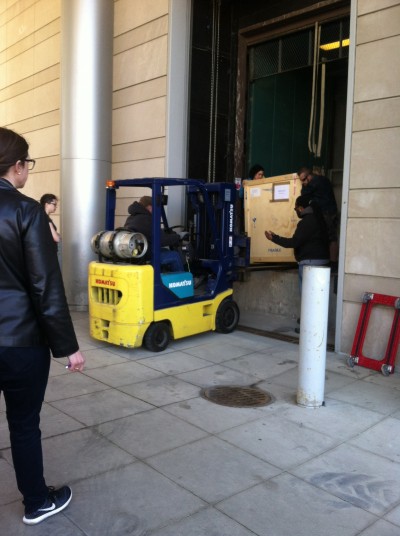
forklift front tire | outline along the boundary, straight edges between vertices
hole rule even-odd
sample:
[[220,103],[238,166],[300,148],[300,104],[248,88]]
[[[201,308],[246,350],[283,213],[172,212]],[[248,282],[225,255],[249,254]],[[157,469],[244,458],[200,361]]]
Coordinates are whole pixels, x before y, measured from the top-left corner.
[[147,350],[154,352],[160,352],[166,349],[169,343],[170,339],[170,332],[168,324],[165,322],[157,322],[150,325],[145,334],[144,339],[144,345]]
[[234,331],[238,324],[240,315],[238,306],[237,306],[236,302],[230,299],[226,299],[221,302],[218,308],[216,314],[216,331],[223,333],[230,333]]

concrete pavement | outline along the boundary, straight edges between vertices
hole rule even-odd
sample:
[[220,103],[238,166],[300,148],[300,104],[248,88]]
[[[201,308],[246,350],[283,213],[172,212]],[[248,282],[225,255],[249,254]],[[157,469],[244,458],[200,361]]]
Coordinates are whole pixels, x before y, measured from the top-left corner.
[[[130,350],[93,341],[88,334],[88,314],[75,312],[73,317],[81,347],[87,357],[87,366],[83,374],[72,374],[65,370],[65,360],[52,360],[51,375],[42,414],[42,426],[46,481],[51,485],[71,484],[73,500],[66,510],[34,527],[23,526],[21,499],[14,480],[3,399],[0,404],[0,534],[54,536],[251,536],[400,536],[400,375],[396,373],[388,377],[361,367],[348,368],[344,357],[331,352],[327,354],[325,397],[326,406],[316,409],[303,408],[296,405],[298,345],[240,331],[227,335],[210,333],[173,342],[164,353],[153,354],[143,349]],[[264,407],[242,408],[219,406],[199,396],[203,387],[226,385],[256,385],[272,395],[274,402]]]

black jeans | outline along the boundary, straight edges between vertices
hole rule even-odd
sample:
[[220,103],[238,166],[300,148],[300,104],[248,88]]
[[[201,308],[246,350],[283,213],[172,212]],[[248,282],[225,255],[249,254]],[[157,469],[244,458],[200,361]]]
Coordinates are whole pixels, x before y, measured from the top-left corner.
[[12,455],[18,488],[22,495],[26,513],[30,513],[40,507],[47,497],[48,491],[43,474],[43,462],[40,425],[40,413],[48,380],[50,364],[50,353],[47,347],[12,348],[0,347],[0,392],[3,391],[6,405],[6,411],[9,429]]

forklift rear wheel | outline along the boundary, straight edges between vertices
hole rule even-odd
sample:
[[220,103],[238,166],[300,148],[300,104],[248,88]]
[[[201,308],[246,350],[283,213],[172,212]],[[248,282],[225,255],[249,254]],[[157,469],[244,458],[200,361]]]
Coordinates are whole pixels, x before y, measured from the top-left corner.
[[384,376],[389,376],[392,370],[392,367],[390,365],[384,364],[381,367],[381,371]]
[[238,306],[235,301],[229,299],[221,302],[217,310],[216,317],[216,331],[223,333],[229,333],[235,330],[238,324],[240,315]]
[[144,345],[149,351],[156,352],[160,352],[166,349],[169,343],[170,339],[170,332],[168,324],[165,322],[158,322],[150,325],[145,334],[144,339]]
[[354,368],[355,364],[355,358],[351,356],[350,355],[347,359],[347,364],[350,368]]

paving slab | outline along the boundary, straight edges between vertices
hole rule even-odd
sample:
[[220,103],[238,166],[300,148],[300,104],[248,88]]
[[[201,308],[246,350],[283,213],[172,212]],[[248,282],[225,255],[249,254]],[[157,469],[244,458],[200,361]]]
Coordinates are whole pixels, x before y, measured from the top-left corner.
[[186,349],[185,352],[189,354],[217,364],[233,358],[243,356],[252,353],[250,349],[222,340],[218,340],[214,342],[204,345]]
[[384,516],[384,519],[399,527],[400,527],[400,505],[398,505],[390,511]]
[[369,410],[338,400],[328,398],[325,401],[325,405],[317,408],[306,408],[295,404],[282,409],[281,414],[284,418],[301,425],[327,435],[340,441],[346,441],[369,429],[381,421],[382,415],[374,411]]
[[295,368],[297,369],[298,363],[295,354],[287,355],[288,354],[268,353],[267,349],[265,352],[257,352],[246,355],[246,356],[233,359],[224,362],[224,366],[231,368],[236,371],[246,373],[256,377],[258,381],[281,374],[283,372]]
[[144,413],[106,423],[98,426],[96,430],[114,444],[122,448],[136,457],[143,459],[148,457],[177,447],[204,437],[207,434],[202,430],[160,409],[154,409]]
[[397,526],[383,520],[378,520],[377,522],[372,524],[371,526],[359,533],[359,536],[400,536],[400,527]]
[[305,482],[288,474],[281,474],[267,481],[217,504],[217,508],[260,536],[330,536],[356,536],[364,528],[372,523],[377,518],[371,514],[353,506],[347,502],[328,493],[324,492]]
[[279,473],[279,469],[215,437],[208,437],[173,450],[147,459],[147,463],[169,478],[208,502],[213,503],[250,487]]
[[212,508],[207,508],[191,516],[171,525],[163,527],[161,529],[151,532],[151,536],[227,536],[254,536],[254,533],[248,530],[241,525],[222,513]]
[[391,389],[382,385],[378,385],[365,381],[359,381],[330,392],[329,394],[330,398],[334,398],[340,400],[374,411],[387,415],[395,411],[400,410],[400,391],[396,389]]
[[313,458],[317,455],[329,449],[338,444],[338,440],[305,427],[300,423],[287,420],[280,415],[269,415],[255,421],[241,425],[219,434],[218,437],[268,462],[281,469],[286,470]]
[[85,371],[95,368],[104,367],[109,365],[113,365],[126,362],[127,359],[113,352],[111,352],[109,348],[93,348],[85,351],[85,360],[86,358],[85,367]]
[[107,390],[64,400],[52,402],[52,406],[69,415],[81,423],[90,426],[135,414],[146,410],[153,409],[152,405],[114,389],[107,389]]
[[[95,536],[116,536],[125,535],[145,536],[152,530],[172,522],[189,516],[204,508],[205,503],[197,497],[169,480],[156,471],[140,462],[136,462],[126,467],[118,469],[90,478],[82,480],[74,486],[75,499],[66,512],[66,516],[86,535]],[[92,507],[94,496],[96,508]]]
[[108,386],[115,387],[123,386],[138,382],[163,376],[163,374],[142,364],[138,364],[135,362],[125,362],[121,364],[116,364],[94,369],[85,370],[84,374],[88,377],[99,381]]
[[[13,472],[5,410],[4,397],[0,397],[0,534],[51,536],[93,536],[130,534],[134,536],[338,536],[400,536],[400,464],[397,446],[400,428],[400,373],[384,377],[381,373],[362,367],[348,367],[346,355],[326,352],[325,407],[305,408],[296,405],[299,345],[238,330],[230,334],[210,332],[172,342],[164,352],[154,353],[143,348],[129,349],[94,340],[89,335],[88,313],[74,311],[72,315],[81,348],[85,351],[87,362],[84,374],[72,374],[65,369],[66,359],[52,359],[49,382],[41,420],[46,478],[49,484],[71,483],[74,495],[70,506],[62,513],[33,528],[22,524],[23,507]],[[255,385],[272,395],[272,404],[263,407],[241,408],[218,405],[200,396],[204,387],[231,385]]]
[[297,468],[292,470],[292,473],[313,485],[331,493],[356,506],[377,515],[382,516],[397,505],[400,501],[400,465],[387,459],[347,444],[343,444],[332,450],[321,455]]
[[[87,533],[83,532],[78,526],[66,517],[68,510],[74,507],[75,502],[74,489],[73,492],[73,497],[71,502],[67,509],[53,517],[51,517],[36,526],[27,526],[21,521],[24,514],[24,509],[21,500],[12,503],[5,506],[0,506],[1,534],[5,536],[7,535],[18,536],[88,536]],[[94,532],[89,536],[95,536]]]
[[138,399],[145,401],[154,406],[158,407],[193,398],[198,396],[199,392],[199,388],[194,385],[172,376],[166,376],[149,381],[136,383],[128,386],[118,388],[124,392],[129,394]]
[[163,409],[167,412],[172,414],[210,433],[215,434],[236,426],[243,423],[258,419],[263,415],[263,408],[254,407],[248,408],[229,407],[215,404],[201,397],[197,397],[186,401],[166,406]]
[[386,388],[395,389],[400,390],[400,374],[398,373],[390,374],[389,376],[385,376],[378,372],[373,372],[365,378],[365,381],[380,385]]
[[400,421],[389,417],[379,422],[350,441],[350,444],[378,455],[383,456],[400,464],[399,437],[400,439]]
[[[58,487],[66,483],[70,483],[123,466],[130,464],[135,458],[91,429],[84,429],[49,438],[43,440],[43,454],[45,469],[45,477],[48,485]],[[3,456],[12,464],[10,450],[3,450]]]
[[60,410],[52,405],[58,402],[50,403],[44,403],[42,407],[40,428],[42,433],[42,438],[45,438],[55,436],[84,428],[84,424],[78,419],[78,420],[63,410],[63,404],[72,401],[76,401],[76,397],[65,401],[60,401]]
[[52,377],[48,384],[45,395],[45,401],[50,402],[78,396],[98,391],[104,390],[109,388],[107,385],[87,376],[82,373],[73,373],[69,372],[69,373],[54,377]]
[[211,365],[210,362],[200,358],[192,356],[186,352],[180,351],[174,351],[166,354],[162,351],[162,355],[158,354],[154,356],[139,360],[138,363],[143,364],[149,367],[169,375],[174,375],[203,368]]
[[[348,376],[327,370],[325,371],[324,393],[327,394],[332,391],[357,381],[356,379]],[[296,366],[280,374],[273,377],[272,381],[277,384],[285,386],[292,387],[295,392],[297,392],[299,376],[298,366]]]
[[197,370],[177,375],[178,378],[203,388],[219,385],[251,385],[257,382],[258,378],[249,374],[234,370],[219,364],[220,365],[214,365]]
[[[17,488],[15,480],[15,475],[11,460],[7,460],[1,456],[0,461],[0,472],[1,476],[0,495],[0,505],[8,504],[18,499],[21,501],[21,496]],[[2,520],[1,516],[0,518],[1,522]]]

